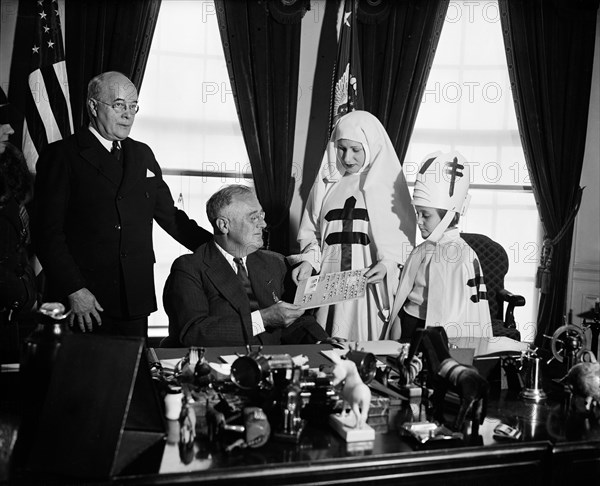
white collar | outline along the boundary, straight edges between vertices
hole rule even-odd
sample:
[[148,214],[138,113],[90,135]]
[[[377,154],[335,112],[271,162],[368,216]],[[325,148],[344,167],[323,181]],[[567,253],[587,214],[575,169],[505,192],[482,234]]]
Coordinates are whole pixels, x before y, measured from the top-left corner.
[[[106,150],[110,152],[112,149],[112,144],[113,142],[102,137],[96,129],[90,124],[88,128],[93,135],[97,138]],[[118,141],[119,145],[119,147],[121,147],[121,143],[122,142]]]
[[[222,254],[230,265],[236,274],[237,274],[237,266],[235,262],[234,261],[234,256],[232,255],[224,249],[215,241],[215,245],[217,248]],[[246,260],[248,256],[245,256],[241,258],[244,266],[247,270]]]

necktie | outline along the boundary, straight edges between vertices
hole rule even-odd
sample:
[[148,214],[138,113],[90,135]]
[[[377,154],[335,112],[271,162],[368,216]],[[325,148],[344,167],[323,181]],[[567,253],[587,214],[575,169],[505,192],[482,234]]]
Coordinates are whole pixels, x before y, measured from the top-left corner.
[[121,149],[118,141],[113,141],[112,144],[111,154],[120,162],[121,160]]
[[233,258],[237,268],[237,273],[238,277],[241,281],[244,287],[250,303],[251,312],[259,309],[258,302],[253,292],[250,280],[249,279],[248,274],[241,258]]

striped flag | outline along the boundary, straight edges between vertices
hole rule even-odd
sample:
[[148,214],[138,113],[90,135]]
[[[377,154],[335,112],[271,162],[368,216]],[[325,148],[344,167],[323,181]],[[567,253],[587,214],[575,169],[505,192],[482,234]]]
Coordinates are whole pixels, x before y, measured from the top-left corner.
[[[40,153],[48,144],[66,137],[73,133],[73,124],[59,10],[59,3],[55,0],[20,0],[14,30],[14,39],[7,96],[8,103],[3,111],[4,122],[9,121],[15,130],[12,141],[16,145],[20,144],[29,168],[33,173]],[[33,255],[31,259],[39,287],[43,288],[43,274],[38,259]],[[27,217],[24,207],[21,215],[26,223]],[[60,7],[64,7],[64,0],[60,0]]]
[[[22,149],[29,167],[33,172],[39,155],[46,145],[66,137],[73,133],[73,126],[66,66],[58,2],[54,0],[20,0],[17,27],[17,38],[30,47],[22,51],[30,56],[30,65],[26,82],[25,106],[22,139]],[[11,77],[11,92],[15,80]]]
[[358,46],[356,19],[358,0],[341,0],[338,18],[338,51],[334,73],[332,97],[331,101],[330,126],[330,132],[341,116],[350,111],[357,109],[363,109],[362,82],[360,71],[360,60]]

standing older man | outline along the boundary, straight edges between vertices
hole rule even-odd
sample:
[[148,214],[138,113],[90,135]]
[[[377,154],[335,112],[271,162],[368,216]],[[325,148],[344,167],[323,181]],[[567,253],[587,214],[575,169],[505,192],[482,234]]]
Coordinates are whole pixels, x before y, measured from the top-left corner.
[[153,265],[155,260],[152,239],[153,219],[175,239],[192,251],[212,236],[176,208],[153,153],[147,145],[128,137],[139,108],[137,89],[127,77],[117,72],[106,72],[92,79],[88,86],[87,106],[90,124],[66,139],[49,145],[38,161],[35,189],[36,213],[34,233],[37,254],[47,275],[48,299],[69,300],[71,323],[81,330],[113,334],[147,336],[147,316],[157,308],[154,284]]
[[262,234],[265,226],[264,213],[253,191],[245,186],[231,185],[215,193],[207,203],[207,215],[214,229],[214,241],[203,244],[192,255],[184,255],[175,260],[164,290],[163,301],[169,320],[169,346],[220,346],[254,344],[310,344],[327,339],[327,334],[316,322],[312,316],[304,316],[304,310],[297,305],[286,303],[284,299],[293,297],[294,288],[283,255],[260,249],[263,245]]

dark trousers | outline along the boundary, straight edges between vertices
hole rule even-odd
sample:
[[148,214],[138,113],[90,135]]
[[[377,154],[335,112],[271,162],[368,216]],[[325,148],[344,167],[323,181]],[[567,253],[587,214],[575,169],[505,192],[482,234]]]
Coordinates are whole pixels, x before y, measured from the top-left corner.
[[403,307],[399,313],[401,324],[401,335],[400,342],[409,342],[417,329],[425,329],[425,320],[417,318],[413,316],[406,313]]

